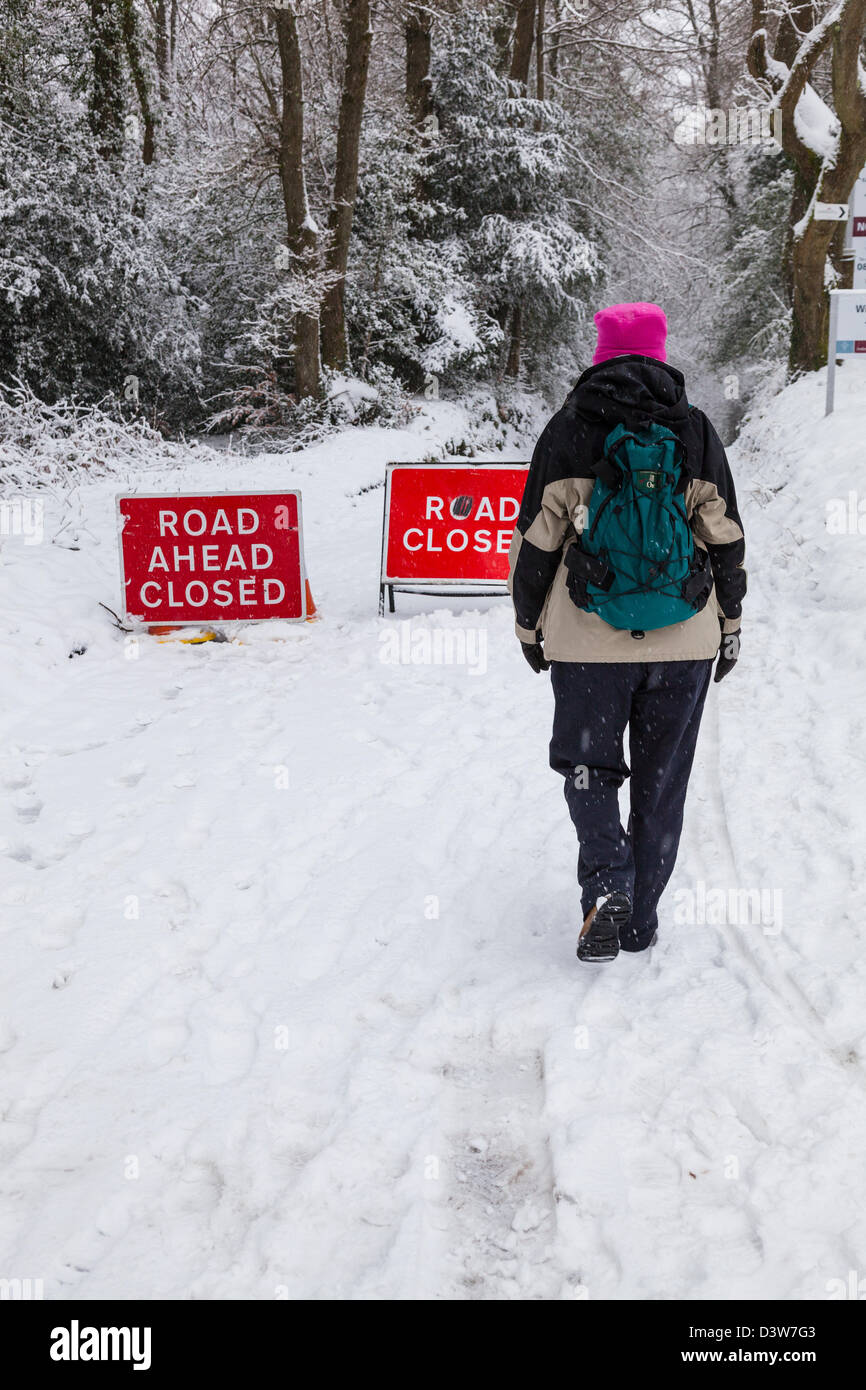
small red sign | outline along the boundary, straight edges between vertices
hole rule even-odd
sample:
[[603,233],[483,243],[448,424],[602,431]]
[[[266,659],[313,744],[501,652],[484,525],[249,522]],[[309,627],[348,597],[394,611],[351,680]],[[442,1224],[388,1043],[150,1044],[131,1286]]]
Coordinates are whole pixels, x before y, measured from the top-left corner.
[[306,617],[300,494],[295,491],[205,495],[137,495],[118,498],[122,576],[126,617],[151,624],[197,624],[271,619],[298,620]]
[[858,216],[853,217],[852,233],[852,237],[857,239],[862,238],[866,238],[866,217]]
[[382,583],[404,583],[505,584],[508,574],[508,552],[525,486],[528,464],[390,464],[386,484],[386,509]]

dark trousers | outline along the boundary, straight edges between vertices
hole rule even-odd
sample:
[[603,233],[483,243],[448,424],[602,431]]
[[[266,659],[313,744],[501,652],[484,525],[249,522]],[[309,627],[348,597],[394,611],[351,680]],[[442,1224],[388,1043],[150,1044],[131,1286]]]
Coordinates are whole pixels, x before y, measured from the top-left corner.
[[[674,868],[681,832],[686,792],[713,660],[646,663],[552,663],[551,678],[556,703],[550,754],[551,766],[565,777],[565,796],[579,840],[578,876],[585,916],[600,895],[617,890],[628,892],[633,904],[632,920],[620,939],[623,950],[640,951],[649,946],[657,925],[657,904]],[[630,812],[627,830],[620,823],[618,789],[630,775]],[[631,770],[624,760],[623,736],[628,727]]]

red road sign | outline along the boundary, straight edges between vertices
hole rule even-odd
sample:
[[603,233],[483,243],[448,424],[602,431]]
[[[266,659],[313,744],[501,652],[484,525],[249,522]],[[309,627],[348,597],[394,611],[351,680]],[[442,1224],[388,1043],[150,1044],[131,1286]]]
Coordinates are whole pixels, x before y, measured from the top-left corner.
[[117,498],[125,615],[131,620],[150,624],[195,625],[269,619],[302,620],[306,617],[305,577],[302,539],[300,493],[291,491],[247,494],[136,495]]
[[386,479],[385,527],[381,583],[385,584],[504,585],[508,574],[508,552],[524,489],[528,463],[405,464],[388,464]]

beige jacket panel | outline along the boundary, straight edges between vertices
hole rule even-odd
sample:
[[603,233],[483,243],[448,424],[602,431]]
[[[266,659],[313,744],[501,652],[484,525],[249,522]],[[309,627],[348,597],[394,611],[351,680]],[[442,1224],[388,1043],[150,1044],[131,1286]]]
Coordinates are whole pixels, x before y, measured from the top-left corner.
[[[542,506],[526,534],[527,541],[550,554],[562,548],[562,558],[542,611],[540,622],[546,658],[554,661],[603,663],[710,659],[718,653],[721,637],[718,607],[713,590],[704,608],[686,621],[646,632],[643,638],[633,638],[630,631],[613,628],[597,614],[578,609],[568,594],[565,555],[582,528],[594,485],[593,478],[565,478],[549,484],[544,490]],[[740,529],[726,517],[724,504],[713,483],[691,481],[684,497],[688,517],[698,512],[693,527],[697,545],[704,550],[703,539],[721,543],[741,537]],[[512,576],[524,537],[515,528],[509,552],[509,572]],[[522,642],[535,642],[536,633],[515,625],[516,634]]]

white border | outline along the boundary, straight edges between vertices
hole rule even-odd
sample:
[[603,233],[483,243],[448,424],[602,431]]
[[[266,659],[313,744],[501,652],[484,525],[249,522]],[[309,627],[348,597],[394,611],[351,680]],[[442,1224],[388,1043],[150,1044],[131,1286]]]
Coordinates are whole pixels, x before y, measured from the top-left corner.
[[830,289],[829,294],[828,354],[825,401],[825,417],[833,412],[835,401],[835,387],[836,357],[840,356],[847,360],[856,361],[866,359],[866,354],[850,353],[838,353],[835,348],[838,337],[838,313],[840,296],[850,295],[863,297],[866,293],[866,287],[846,289]]
[[[453,588],[470,589],[481,585],[503,593],[507,592],[507,580],[485,579],[450,579],[435,577],[425,579],[414,576],[409,580],[387,575],[386,568],[391,518],[390,514],[391,484],[394,468],[436,468],[461,469],[471,472],[484,468],[499,468],[522,469],[528,474],[530,462],[505,460],[472,460],[457,459],[426,462],[414,461],[394,461],[386,463],[385,496],[380,573],[380,586],[399,585],[402,592],[420,592],[432,585]],[[467,592],[466,597],[473,596],[471,592]]]
[[[188,493],[147,493],[125,492],[115,494],[116,526],[122,605],[121,609],[125,622],[140,632],[150,627],[237,628],[253,623],[273,621],[302,622],[307,620],[307,576],[303,538],[302,499],[301,491],[296,489],[273,489],[261,488],[242,493],[232,491],[208,492],[201,489]],[[127,607],[127,590],[123,559],[122,535],[124,519],[120,509],[122,499],[161,500],[180,500],[186,498],[248,498],[254,496],[295,496],[297,503],[302,612],[298,618],[281,617],[228,619],[223,618],[213,619],[203,616],[196,619],[174,619],[170,621],[158,618],[150,620],[130,616]]]

